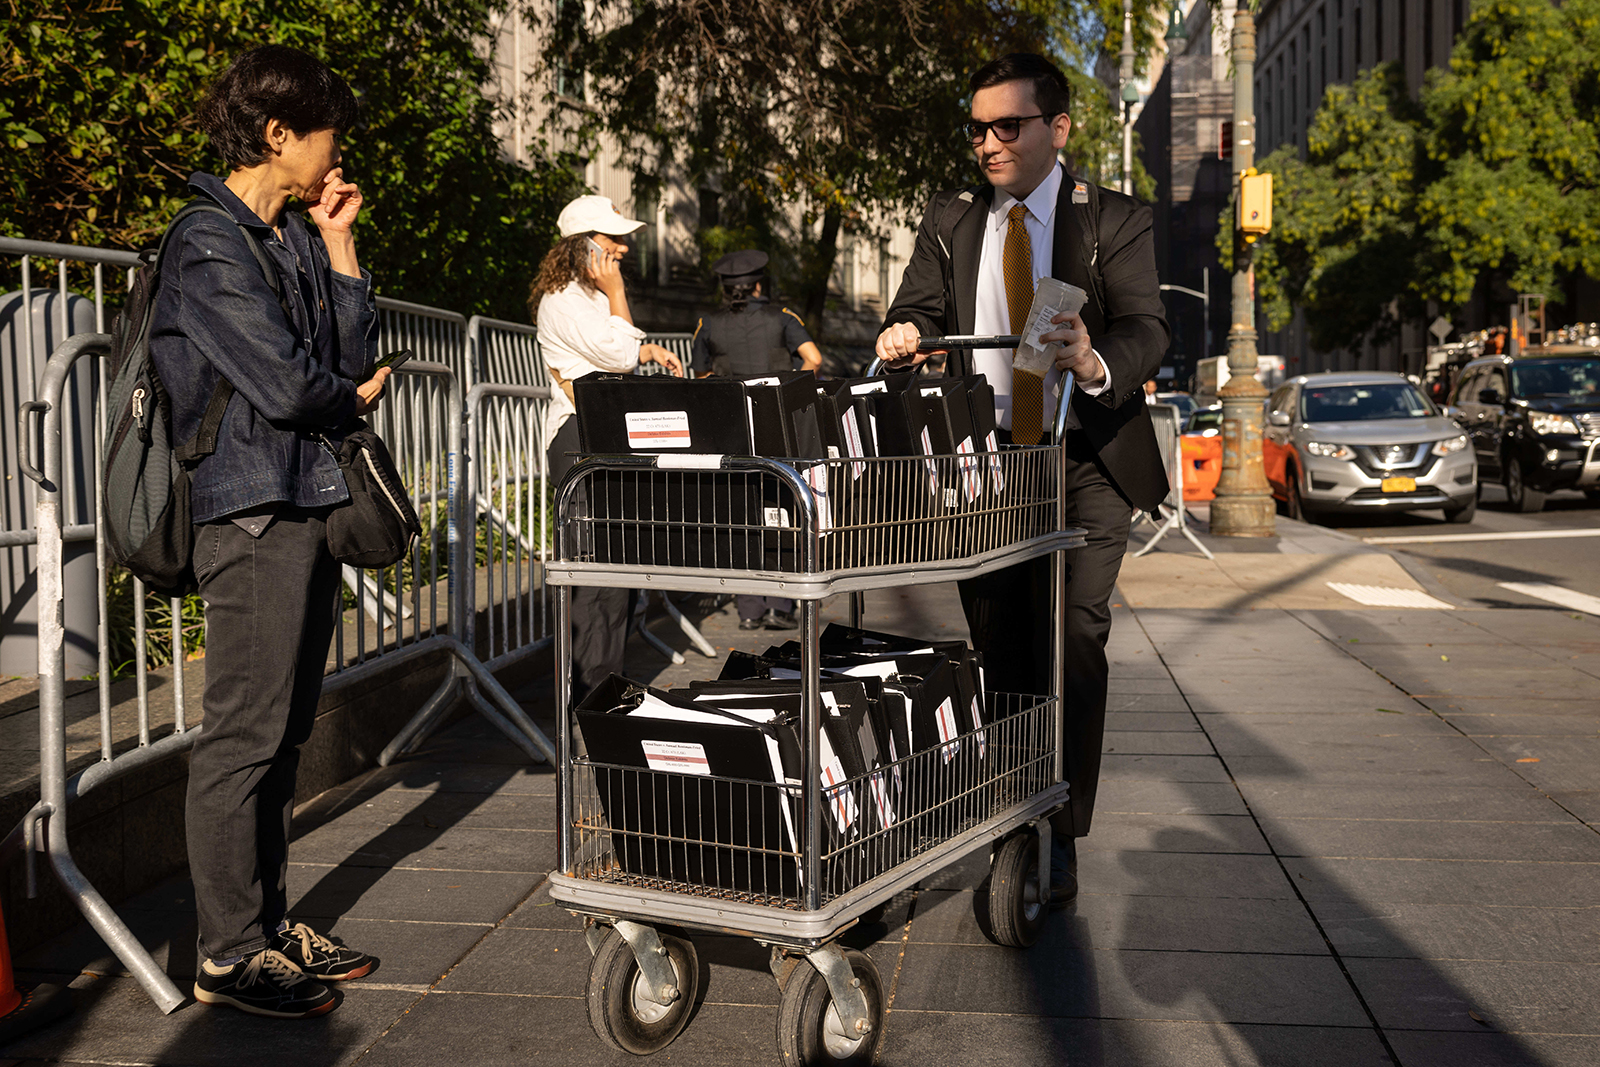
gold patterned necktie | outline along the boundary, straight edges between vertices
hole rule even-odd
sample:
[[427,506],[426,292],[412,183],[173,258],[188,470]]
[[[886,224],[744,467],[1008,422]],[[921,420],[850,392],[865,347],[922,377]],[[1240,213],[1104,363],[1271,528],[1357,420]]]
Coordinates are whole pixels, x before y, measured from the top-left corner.
[[[1002,258],[1003,273],[1011,334],[1023,334],[1034,294],[1031,245],[1024,221],[1027,209],[1020,203],[1013,206],[1008,213],[1008,228]],[[1042,435],[1043,378],[1029,371],[1014,369],[1011,392],[1012,411],[1011,428],[1012,442],[1021,445],[1037,445]]]

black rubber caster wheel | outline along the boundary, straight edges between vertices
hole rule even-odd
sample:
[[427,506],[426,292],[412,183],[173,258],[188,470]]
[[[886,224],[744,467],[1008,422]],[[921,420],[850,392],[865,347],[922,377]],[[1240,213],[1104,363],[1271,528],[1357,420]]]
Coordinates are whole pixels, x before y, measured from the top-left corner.
[[599,1038],[615,1049],[637,1055],[649,1055],[666,1047],[681,1033],[691,1013],[698,984],[698,960],[693,944],[682,938],[660,935],[677,979],[678,998],[670,1005],[661,1005],[646,995],[646,984],[629,944],[615,929],[609,930],[591,961],[587,998],[590,1023]]
[[989,889],[989,912],[991,935],[998,944],[1021,948],[1029,947],[1039,939],[1048,917],[1048,907],[1040,898],[1039,839],[1031,830],[1013,835],[1002,844],[993,856]]
[[823,1066],[864,1067],[872,1063],[881,1036],[884,999],[880,977],[875,963],[863,952],[848,950],[843,953],[866,999],[870,1029],[864,1034],[846,1031],[835,1008],[827,982],[815,966],[805,961],[794,969],[783,986],[777,1023],[777,1036],[780,1053],[785,1067],[816,1067]]

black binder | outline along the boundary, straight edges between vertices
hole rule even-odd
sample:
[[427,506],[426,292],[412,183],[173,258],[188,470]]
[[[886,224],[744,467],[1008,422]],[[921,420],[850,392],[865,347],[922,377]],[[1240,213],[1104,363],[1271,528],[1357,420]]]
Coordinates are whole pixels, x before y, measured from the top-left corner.
[[573,380],[573,397],[582,451],[593,453],[645,453],[749,455],[752,451],[751,421],[746,386],[735,379],[692,380],[663,375],[650,376],[591,374]]
[[780,372],[742,378],[750,404],[755,455],[776,458],[803,459],[822,459],[828,457],[819,423],[818,399],[815,376],[808,372]]

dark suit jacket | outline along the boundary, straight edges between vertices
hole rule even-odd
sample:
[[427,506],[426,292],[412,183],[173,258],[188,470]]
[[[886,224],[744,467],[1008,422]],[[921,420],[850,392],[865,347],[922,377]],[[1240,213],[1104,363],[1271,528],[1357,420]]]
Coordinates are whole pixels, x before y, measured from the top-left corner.
[[[1170,342],[1154,261],[1151,207],[1133,198],[1107,189],[1087,187],[1088,203],[1074,204],[1075,179],[1064,174],[1054,220],[1052,275],[1091,294],[1082,314],[1093,345],[1107,366],[1113,388],[1094,398],[1076,389],[1071,401],[1079,422],[1116,487],[1137,507],[1150,511],[1166,496],[1168,484],[1143,393],[1144,382],[1154,378]],[[924,336],[973,333],[977,279],[985,221],[994,193],[992,185],[936,194],[919,225],[914,250],[884,324],[912,322]],[[970,373],[969,353],[952,352],[949,374]],[[1093,225],[1090,211],[1098,205],[1098,226]]]

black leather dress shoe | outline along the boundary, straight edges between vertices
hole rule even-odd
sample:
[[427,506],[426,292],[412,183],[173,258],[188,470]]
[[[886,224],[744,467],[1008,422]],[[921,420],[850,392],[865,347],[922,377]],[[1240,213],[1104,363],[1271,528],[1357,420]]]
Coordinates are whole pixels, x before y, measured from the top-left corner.
[[752,619],[741,619],[739,623],[739,630],[746,631],[763,629],[766,625],[764,616]]
[[763,617],[762,622],[768,630],[793,630],[799,627],[798,621],[793,613],[776,611],[776,609],[769,609]]

